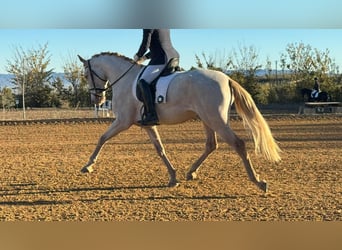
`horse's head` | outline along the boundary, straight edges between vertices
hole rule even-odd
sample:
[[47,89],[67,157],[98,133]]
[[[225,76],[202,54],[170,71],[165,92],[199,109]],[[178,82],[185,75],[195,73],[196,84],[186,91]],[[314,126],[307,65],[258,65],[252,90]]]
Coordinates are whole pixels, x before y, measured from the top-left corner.
[[84,74],[86,78],[88,83],[88,87],[91,95],[91,102],[97,105],[101,105],[106,101],[106,97],[105,92],[107,89],[108,80],[105,77],[101,69],[96,67],[96,64],[92,64],[92,59],[87,60],[78,55],[79,60],[83,63],[84,69]]
[[309,97],[311,95],[311,91],[313,90],[307,88],[303,88],[299,91],[301,91],[301,94],[304,99],[305,95]]

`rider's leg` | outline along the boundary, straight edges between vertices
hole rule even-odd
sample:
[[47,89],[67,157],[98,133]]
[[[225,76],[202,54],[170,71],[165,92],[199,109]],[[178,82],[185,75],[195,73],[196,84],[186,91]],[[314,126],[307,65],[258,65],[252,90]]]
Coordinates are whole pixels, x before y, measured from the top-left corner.
[[140,79],[138,85],[140,90],[144,105],[144,115],[142,120],[137,122],[144,126],[158,125],[159,120],[157,114],[155,110],[154,102],[149,84],[144,79]]
[[141,92],[144,105],[144,115],[142,120],[137,122],[144,126],[158,125],[159,120],[157,114],[155,110],[155,102],[154,102],[149,84],[153,82],[160,74],[165,66],[166,65],[148,65],[146,69],[144,71],[139,81],[138,86]]

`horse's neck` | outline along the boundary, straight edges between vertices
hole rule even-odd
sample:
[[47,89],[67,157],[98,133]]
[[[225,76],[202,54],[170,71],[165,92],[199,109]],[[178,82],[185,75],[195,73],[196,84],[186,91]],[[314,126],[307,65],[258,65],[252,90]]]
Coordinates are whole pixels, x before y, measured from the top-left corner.
[[[122,88],[122,86],[132,86],[133,83],[140,71],[142,67],[143,66],[137,65],[136,65],[132,67],[132,63],[124,59],[118,58],[110,59],[112,60],[105,62],[107,63],[103,63],[102,67],[105,71],[106,76],[110,83],[114,83],[115,82],[120,78],[121,78],[118,82],[113,85],[113,89],[118,87]],[[120,83],[124,83],[125,84],[120,84]]]
[[[120,105],[124,105],[126,109],[130,109],[130,107],[134,107],[135,103],[132,90],[133,84],[139,73],[142,67],[143,66],[136,65],[132,66],[131,62],[125,61],[119,64],[117,63],[109,65],[107,69],[108,79],[111,85],[113,82],[112,89],[112,102],[114,107],[119,107]],[[120,116],[118,109],[114,108],[115,116]],[[117,81],[120,77],[121,79]]]

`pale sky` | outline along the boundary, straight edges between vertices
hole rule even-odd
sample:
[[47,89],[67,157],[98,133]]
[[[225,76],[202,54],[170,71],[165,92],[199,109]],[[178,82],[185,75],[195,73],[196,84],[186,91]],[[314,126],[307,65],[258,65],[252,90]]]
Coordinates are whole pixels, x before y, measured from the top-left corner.
[[186,69],[195,66],[195,55],[204,52],[208,54],[229,54],[234,48],[238,48],[239,44],[255,46],[259,54],[261,64],[265,65],[267,56],[273,62],[279,59],[281,53],[285,51],[287,44],[303,42],[321,50],[330,49],[330,55],[341,68],[342,62],[342,16],[340,12],[342,8],[342,0],[316,0],[309,4],[307,1],[290,0],[286,1],[268,0],[241,0],[237,1],[223,0],[171,0],[61,0],[57,1],[37,0],[6,0],[1,2],[0,29],[0,73],[5,73],[6,60],[12,60],[15,46],[20,46],[26,49],[34,48],[47,43],[51,58],[50,68],[54,68],[54,72],[61,72],[63,63],[68,56],[79,54],[86,58],[104,51],[118,52],[132,58],[141,41],[142,33],[140,29],[154,27],[171,28],[172,42],[181,55],[181,66]]
[[[237,50],[241,45],[246,46],[252,45],[256,48],[259,55],[259,63],[265,66],[267,57],[275,64],[275,61],[280,59],[280,54],[285,52],[286,46],[290,43],[297,43],[302,42],[320,50],[329,49],[331,58],[335,59],[336,63],[342,68],[342,29],[172,29],[171,34],[174,47],[179,51],[181,58],[181,66],[186,69],[196,66],[195,59],[195,53],[201,57],[202,51],[208,55],[216,55],[219,57],[228,57],[232,50]],[[49,54],[51,57],[50,68],[53,68],[55,72],[63,72],[62,68],[69,56],[76,56],[78,54],[85,58],[89,58],[95,54],[108,51],[117,52],[132,58],[137,51],[142,38],[142,31],[139,29],[0,29],[0,55],[0,73],[6,73],[7,60],[13,60],[14,48],[20,46],[24,49],[38,48],[41,45],[48,43]]]

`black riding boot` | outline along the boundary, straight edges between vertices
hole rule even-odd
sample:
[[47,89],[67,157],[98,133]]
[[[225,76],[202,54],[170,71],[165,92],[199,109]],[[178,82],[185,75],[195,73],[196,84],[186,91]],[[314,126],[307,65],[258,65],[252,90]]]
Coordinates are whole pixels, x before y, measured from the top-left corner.
[[159,122],[157,114],[155,110],[154,103],[149,85],[145,80],[141,79],[138,84],[138,85],[140,89],[144,105],[144,113],[142,118],[143,119],[137,122],[142,126],[146,126],[159,125]]

